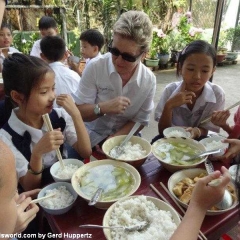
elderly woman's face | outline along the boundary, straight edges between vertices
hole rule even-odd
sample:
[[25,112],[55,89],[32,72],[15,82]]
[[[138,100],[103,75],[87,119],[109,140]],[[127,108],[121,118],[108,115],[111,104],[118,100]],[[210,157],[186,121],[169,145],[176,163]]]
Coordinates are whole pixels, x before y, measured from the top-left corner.
[[133,41],[126,38],[124,38],[120,35],[119,34],[115,34],[111,45],[110,51],[112,54],[112,60],[115,67],[117,71],[120,75],[123,74],[128,73],[128,74],[133,72],[138,64],[139,64],[143,55],[143,52],[141,52],[140,47]]

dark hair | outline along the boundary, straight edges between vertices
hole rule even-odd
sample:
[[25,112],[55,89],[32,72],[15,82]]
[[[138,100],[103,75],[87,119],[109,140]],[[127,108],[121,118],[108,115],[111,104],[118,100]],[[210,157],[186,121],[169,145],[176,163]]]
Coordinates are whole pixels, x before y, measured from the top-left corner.
[[98,30],[94,29],[88,29],[83,32],[82,32],[80,36],[80,40],[88,42],[89,44],[93,46],[97,46],[99,51],[100,51],[104,44],[104,38],[103,36]]
[[183,65],[185,60],[192,54],[197,53],[203,53],[211,57],[213,61],[213,65],[215,68],[216,64],[216,51],[214,47],[212,45],[205,41],[201,40],[195,40],[189,44],[183,49],[178,58],[177,67],[177,76],[180,76],[180,69],[181,69]]
[[66,51],[66,45],[64,41],[61,37],[57,36],[45,36],[40,42],[40,47],[42,52],[46,58],[50,61],[54,61],[54,62],[62,60]]
[[2,23],[1,25],[1,29],[0,27],[1,31],[3,28],[7,28],[11,31],[9,32],[12,32],[12,28],[10,24],[6,23]]
[[11,98],[11,91],[14,90],[24,95],[26,103],[30,96],[32,89],[38,85],[48,71],[53,71],[49,65],[44,61],[38,57],[30,56],[25,55],[20,53],[14,53],[9,57],[4,59],[3,65],[3,69],[2,74],[4,82],[5,100],[5,108],[7,112],[8,110],[7,116],[10,116],[12,108],[15,106],[15,102]]
[[38,26],[40,30],[42,29],[57,28],[57,23],[53,17],[46,16],[42,16],[44,17],[41,17],[39,21]]

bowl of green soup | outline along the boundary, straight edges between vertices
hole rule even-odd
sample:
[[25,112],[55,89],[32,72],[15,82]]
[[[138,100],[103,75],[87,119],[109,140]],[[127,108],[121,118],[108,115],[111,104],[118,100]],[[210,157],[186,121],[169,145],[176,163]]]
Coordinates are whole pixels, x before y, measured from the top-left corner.
[[94,161],[80,167],[73,175],[71,181],[73,187],[77,194],[88,202],[89,202],[97,190],[97,189],[102,187],[103,191],[99,200],[94,206],[101,209],[106,209],[110,206],[115,202],[123,197],[130,196],[136,192],[140,185],[141,181],[140,175],[136,169],[132,166],[126,163],[107,159],[105,160]]
[[162,138],[153,143],[152,148],[152,152],[155,157],[160,161],[161,165],[169,171],[171,172],[175,172],[179,170],[190,168],[194,168],[196,167],[203,162],[204,162],[207,157],[197,158],[190,161],[186,160],[196,155],[206,151],[206,150],[205,146],[201,143],[192,139],[186,138]]

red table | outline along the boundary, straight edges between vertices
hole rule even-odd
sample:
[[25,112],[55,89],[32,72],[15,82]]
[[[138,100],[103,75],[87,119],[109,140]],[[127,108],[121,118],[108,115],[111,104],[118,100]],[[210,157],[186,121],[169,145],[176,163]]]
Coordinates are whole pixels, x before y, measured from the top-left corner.
[[[74,234],[82,234],[81,239],[90,239],[88,238],[99,240],[105,239],[102,229],[85,229],[77,227],[82,224],[102,224],[103,217],[106,211],[88,206],[87,202],[79,197],[78,198],[73,207],[68,213],[59,216],[55,216],[44,213],[45,216],[54,234],[57,239],[73,239]],[[138,169],[142,179],[141,184],[135,195],[140,195],[142,194],[158,198],[154,191],[148,186],[152,183],[165,197],[174,206],[177,211],[178,209],[172,200],[158,183],[161,181],[167,186],[167,181],[171,174],[161,166],[158,160],[152,155],[151,155],[142,166]],[[225,233],[232,229],[237,223],[239,219],[239,212],[237,207],[227,213],[215,216],[206,216],[202,225],[201,230],[209,240],[217,240]],[[220,163],[214,163],[216,169],[220,168]],[[191,229],[187,230],[191,232]]]

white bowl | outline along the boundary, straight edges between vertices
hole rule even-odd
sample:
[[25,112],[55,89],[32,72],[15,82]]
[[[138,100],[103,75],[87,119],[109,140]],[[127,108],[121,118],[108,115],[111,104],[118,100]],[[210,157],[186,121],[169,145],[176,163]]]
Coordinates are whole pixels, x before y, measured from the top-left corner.
[[191,148],[193,148],[199,150],[199,154],[200,152],[204,152],[206,151],[204,145],[195,140],[188,138],[162,138],[153,143],[152,148],[152,152],[155,157],[160,161],[161,165],[169,171],[171,172],[175,172],[182,169],[193,168],[205,161],[206,157],[199,159],[199,161],[193,162],[186,161],[182,161],[182,165],[175,163],[170,163],[162,159],[160,155],[159,154],[160,150],[158,150],[158,146],[161,144],[165,143],[182,144],[183,144]]
[[[133,195],[139,187],[141,182],[141,178],[139,173],[138,172],[134,167],[129,164],[123,162],[106,159],[107,160],[100,160],[91,162],[84,165],[77,170],[74,174],[71,180],[73,188],[77,193],[77,194],[88,202],[89,202],[92,196],[91,197],[85,194],[82,190],[80,186],[80,179],[91,169],[100,166],[106,165],[110,165],[116,167],[120,167],[132,175],[133,181],[133,185],[131,190],[124,196],[123,197]],[[115,202],[121,198],[121,197],[119,197],[109,200],[101,200],[97,202],[94,206],[101,209],[106,209]],[[103,180],[104,179],[99,179],[99,185],[101,180],[102,182]]]
[[122,135],[114,137],[108,139],[103,143],[102,148],[103,151],[108,158],[128,163],[133,166],[136,167],[138,167],[142,165],[145,161],[151,152],[151,144],[146,140],[145,139],[138,136],[133,136],[129,141],[133,144],[139,144],[146,152],[146,154],[142,157],[138,159],[117,159],[112,157],[109,153],[115,146],[119,146],[124,139],[125,139],[126,135]]
[[211,146],[209,145],[213,142],[219,142],[225,139],[227,139],[221,136],[210,136],[212,137],[205,138],[201,140],[200,139],[200,143],[202,143],[205,147],[207,151],[221,149],[221,152],[220,153],[212,154],[212,156],[216,157],[224,155],[226,151],[227,150],[229,145],[228,143],[223,143],[219,145],[221,145],[220,148],[216,146],[217,147]]
[[[166,138],[173,137],[181,137],[190,138],[191,136],[190,132],[188,132],[182,127],[170,127],[165,129],[164,128],[163,134]],[[174,131],[179,131],[182,136],[180,136],[174,135]]]
[[[149,201],[153,202],[156,207],[160,210],[168,211],[172,214],[172,218],[176,225],[178,226],[180,223],[180,219],[178,214],[174,208],[172,206],[165,202],[156,198],[148,196],[146,196],[146,199]],[[124,198],[121,199],[112,205],[106,212],[103,219],[103,226],[109,226],[109,220],[111,219],[111,215],[118,204],[130,199],[138,198],[141,196],[136,195],[134,196],[132,196]],[[106,228],[102,231],[104,231],[104,234],[107,240],[113,240],[113,238],[111,236],[111,230]]]
[[[171,176],[168,181],[168,188],[171,194],[176,200],[177,202],[185,208],[189,207],[188,206],[188,205],[184,203],[173,193],[173,189],[176,184],[185,178],[188,177],[192,179],[197,176],[198,176],[202,173],[206,173],[206,170],[204,169],[199,168],[196,168],[192,169],[187,169],[176,172],[173,174]],[[212,215],[218,215],[226,212],[234,208],[238,203],[236,199],[235,199],[233,204],[230,208],[222,210],[215,210],[217,211],[212,210],[208,210],[206,214],[207,215],[211,216]],[[228,184],[235,189],[235,193],[236,193],[236,189],[234,184],[231,182]]]
[[48,185],[41,190],[38,194],[37,198],[40,198],[45,196],[46,195],[46,191],[49,190],[57,188],[61,186],[65,186],[67,190],[71,193],[74,199],[72,203],[69,205],[63,208],[57,209],[52,209],[44,207],[41,203],[41,201],[40,200],[39,205],[48,213],[54,215],[60,215],[65,213],[69,211],[72,207],[78,196],[77,194],[72,187],[73,186],[69,183],[65,182],[55,182],[57,183],[53,183],[49,185]]
[[[56,175],[59,169],[61,169],[61,166],[59,161],[55,163],[51,166],[50,171],[51,174],[55,182],[69,182],[69,183],[71,182],[71,178],[72,176],[69,178],[60,178]],[[69,164],[71,164],[76,165],[78,168],[85,164],[80,160],[76,159],[63,159],[63,162],[65,166]]]

